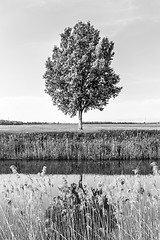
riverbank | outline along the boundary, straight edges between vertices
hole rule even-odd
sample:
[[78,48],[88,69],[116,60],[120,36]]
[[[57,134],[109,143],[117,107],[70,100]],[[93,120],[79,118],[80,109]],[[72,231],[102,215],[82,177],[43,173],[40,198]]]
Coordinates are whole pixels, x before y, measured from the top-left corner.
[[84,161],[108,161],[116,160],[120,161],[136,160],[140,161],[147,160],[151,160],[151,161],[160,159],[160,130],[140,130],[106,130],[91,132],[64,132],[66,131],[53,132],[0,132],[0,160],[34,160],[69,161],[75,161],[79,162]]

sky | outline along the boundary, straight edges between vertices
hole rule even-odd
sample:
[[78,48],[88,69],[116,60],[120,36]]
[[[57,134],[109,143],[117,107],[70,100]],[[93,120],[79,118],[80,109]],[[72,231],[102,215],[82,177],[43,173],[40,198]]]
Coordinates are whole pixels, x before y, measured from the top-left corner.
[[45,71],[45,62],[52,54],[53,47],[60,44],[60,35],[66,27],[72,27],[79,21],[85,22],[90,21],[93,26],[100,31],[100,37],[106,37],[115,44],[114,50],[115,54],[112,64],[113,69],[120,77],[120,81],[119,86],[123,86],[121,93],[115,99],[111,99],[103,111],[95,110],[89,111],[83,115],[83,121],[120,121],[149,122],[160,121],[160,13],[160,0],[65,0],[0,0],[0,119],[23,121],[67,122],[76,123],[77,117],[71,118],[65,115],[53,105],[50,96],[44,92],[45,86],[45,80],[42,78]]

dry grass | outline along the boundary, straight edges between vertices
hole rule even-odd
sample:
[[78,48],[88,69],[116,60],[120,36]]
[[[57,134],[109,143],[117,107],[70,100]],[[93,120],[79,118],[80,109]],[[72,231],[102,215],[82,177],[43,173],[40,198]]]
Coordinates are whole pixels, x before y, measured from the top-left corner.
[[[18,174],[16,168],[12,167],[13,175],[4,175],[0,182],[0,239],[5,240],[9,239],[20,240],[68,239],[84,239],[91,240],[95,239],[132,240],[144,240],[142,239],[154,240],[159,239],[160,229],[160,178],[158,169],[154,167],[157,164],[153,164],[153,175],[147,176],[143,176],[138,175],[138,169],[135,170],[135,176],[112,176],[109,184],[105,183],[99,183],[97,187],[93,189],[83,183],[83,188],[78,183],[70,184],[66,181],[62,184],[58,197],[54,195],[54,178],[50,175],[45,175],[45,169],[39,174],[33,176],[29,175],[22,175]],[[109,227],[108,222],[105,198],[112,207],[111,213],[116,219],[116,226]],[[55,211],[50,215],[46,215],[46,210],[49,205]],[[73,186],[75,191],[73,193]]]

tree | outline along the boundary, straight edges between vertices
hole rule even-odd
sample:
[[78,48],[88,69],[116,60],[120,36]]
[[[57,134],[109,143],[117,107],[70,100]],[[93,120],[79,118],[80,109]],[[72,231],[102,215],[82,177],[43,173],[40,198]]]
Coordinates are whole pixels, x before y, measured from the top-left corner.
[[114,45],[113,41],[109,41],[107,37],[101,39],[99,31],[94,28],[89,22],[85,23],[79,21],[73,28],[69,27],[64,29],[64,33],[60,34],[61,38],[60,47],[54,46],[52,55],[53,56],[46,61],[46,71],[44,75],[45,83],[45,92],[51,96],[54,105],[57,105],[60,110],[65,114],[68,114],[72,117],[78,114],[79,122],[79,129],[82,129],[82,113],[92,109],[98,109],[102,111],[108,103],[110,98],[115,98],[120,92],[122,88],[117,86],[120,80],[119,76],[114,71],[111,66],[111,62],[115,53],[113,51]]

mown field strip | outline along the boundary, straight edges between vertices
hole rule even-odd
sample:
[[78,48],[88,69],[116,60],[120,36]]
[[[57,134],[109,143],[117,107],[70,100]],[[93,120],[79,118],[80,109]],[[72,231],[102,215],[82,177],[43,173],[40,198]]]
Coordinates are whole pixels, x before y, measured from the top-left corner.
[[[69,132],[77,132],[78,130],[78,124],[67,124],[64,123],[60,124],[43,124],[37,125],[39,124],[33,125],[0,125],[0,131],[3,132],[23,132],[21,133],[28,132]],[[122,124],[118,123],[120,124],[84,124],[84,130],[81,132],[92,132],[104,130],[142,130],[160,130],[160,123],[144,123],[126,124]]]

